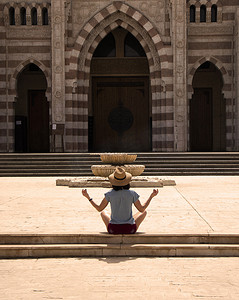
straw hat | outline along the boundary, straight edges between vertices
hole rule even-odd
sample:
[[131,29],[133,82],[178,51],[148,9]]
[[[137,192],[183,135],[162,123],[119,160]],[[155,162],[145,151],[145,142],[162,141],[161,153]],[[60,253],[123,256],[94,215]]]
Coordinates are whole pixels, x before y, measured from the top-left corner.
[[117,186],[124,186],[129,184],[131,180],[132,176],[130,173],[126,172],[125,173],[125,169],[121,167],[116,167],[115,172],[110,175],[109,176],[109,180],[112,185]]

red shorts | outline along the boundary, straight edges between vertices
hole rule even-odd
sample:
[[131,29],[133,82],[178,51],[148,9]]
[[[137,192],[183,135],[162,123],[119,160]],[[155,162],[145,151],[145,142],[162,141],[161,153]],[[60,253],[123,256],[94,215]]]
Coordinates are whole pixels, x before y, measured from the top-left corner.
[[137,229],[136,228],[136,224],[113,224],[109,223],[108,226],[108,233],[113,234],[133,234],[135,233]]

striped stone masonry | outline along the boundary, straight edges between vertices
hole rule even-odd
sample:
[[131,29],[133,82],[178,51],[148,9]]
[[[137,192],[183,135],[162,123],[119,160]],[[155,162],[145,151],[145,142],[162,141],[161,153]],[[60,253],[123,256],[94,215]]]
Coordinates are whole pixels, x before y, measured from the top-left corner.
[[[178,0],[158,1],[156,6],[154,1],[109,1],[99,2],[92,0],[88,1],[40,0],[36,3],[32,1],[4,1],[0,2],[0,152],[15,152],[15,107],[18,97],[17,85],[19,76],[26,67],[32,63],[38,66],[45,76],[47,84],[46,96],[50,107],[50,124],[65,124],[64,142],[66,152],[88,152],[88,111],[91,89],[91,63],[93,54],[99,44],[108,33],[120,26],[135,36],[145,51],[149,67],[150,89],[152,104],[152,151],[189,151],[189,104],[193,94],[193,79],[199,67],[207,61],[215,65],[221,74],[223,82],[222,92],[226,110],[226,151],[239,151],[239,145],[239,42],[239,5],[237,0],[222,1],[218,0]],[[37,25],[32,25],[31,11],[35,7],[37,11]],[[217,8],[217,21],[212,23],[211,12],[214,4]],[[200,14],[202,6],[206,6],[206,21],[201,23]],[[26,9],[26,25],[21,25],[21,8]],[[190,20],[190,7],[195,5],[195,23]],[[14,8],[15,24],[10,26],[10,8]],[[48,15],[47,26],[43,25],[43,8],[47,9]],[[74,11],[81,4],[82,10]],[[152,7],[157,13],[152,13]]]
[[[150,21],[137,10],[123,2],[117,1],[111,4],[93,16],[85,25],[80,32],[77,38],[73,49],[69,49],[70,54],[67,54],[68,59],[68,63],[66,75],[66,91],[69,91],[66,96],[66,102],[73,101],[77,107],[73,107],[67,103],[66,120],[66,148],[70,151],[77,149],[80,151],[88,151],[88,109],[90,68],[91,58],[100,41],[111,31],[120,26],[132,33],[138,40],[145,51],[149,63],[152,98],[152,124],[153,130],[152,134],[153,146],[153,151],[174,151],[173,132],[173,107],[171,89],[172,91],[172,69],[170,70],[172,59],[171,49],[163,44],[158,31]],[[76,94],[71,93],[73,88],[76,92]]]

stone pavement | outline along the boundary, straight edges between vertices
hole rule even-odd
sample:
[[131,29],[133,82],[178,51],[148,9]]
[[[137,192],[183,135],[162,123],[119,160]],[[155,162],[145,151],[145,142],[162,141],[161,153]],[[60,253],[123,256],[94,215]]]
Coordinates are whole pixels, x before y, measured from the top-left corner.
[[[239,258],[129,258],[81,258],[0,260],[0,299],[35,299],[161,299],[173,300],[188,299],[239,299]],[[153,233],[239,233],[239,177],[208,176],[202,177],[172,177],[176,182],[177,186],[165,187],[161,188],[158,196],[154,198],[148,209],[148,216],[140,228],[140,232]],[[56,187],[55,182],[56,178],[13,178],[0,178],[1,187],[0,206],[0,233],[89,233],[106,232],[98,214],[81,195],[81,188]],[[100,201],[106,189],[100,188],[88,188],[89,193],[96,201]],[[152,189],[149,188],[136,188],[142,200],[147,198]]]
[[[36,177],[30,178],[22,177],[0,178],[1,189],[0,204],[0,233],[90,233],[105,232],[105,228],[98,213],[81,194],[81,189],[61,186],[55,186],[56,178]],[[205,233],[209,232],[220,233],[239,233],[239,223],[238,219],[239,207],[239,176],[223,176],[186,177],[169,177],[176,181],[177,186],[167,186],[159,189],[159,195],[153,199],[148,209],[148,215],[140,228],[140,232],[153,233]],[[90,194],[96,202],[100,202],[104,194],[109,189],[99,188],[87,188]],[[146,200],[152,190],[151,188],[134,188],[139,194],[142,201]]]
[[0,285],[0,299],[7,300],[24,300],[53,299],[86,300],[90,299],[95,300],[107,299],[114,300],[133,300],[137,299],[148,300],[187,300],[191,299],[198,300],[218,299],[223,300],[239,300],[239,263],[238,258],[128,258],[93,258],[89,259],[83,258],[69,258],[67,259],[48,259],[0,260],[0,272],[1,276]]

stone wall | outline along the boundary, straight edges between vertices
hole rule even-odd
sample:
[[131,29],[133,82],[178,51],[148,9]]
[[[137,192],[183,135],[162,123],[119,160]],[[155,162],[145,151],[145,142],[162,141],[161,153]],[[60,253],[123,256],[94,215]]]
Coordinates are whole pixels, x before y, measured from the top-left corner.
[[[152,131],[153,151],[189,151],[189,137],[189,102],[193,92],[192,83],[194,75],[198,67],[206,61],[210,61],[220,70],[223,80],[223,93],[226,106],[226,151],[239,150],[238,94],[239,67],[238,60],[238,5],[238,0],[188,0],[152,0],[148,1],[142,0],[115,1],[103,0],[51,0],[29,1],[24,2],[16,0],[12,2],[1,1],[0,8],[0,152],[14,152],[14,104],[17,99],[17,78],[26,65],[33,62],[44,72],[47,82],[47,97],[50,104],[50,115],[51,123],[65,124],[65,150],[69,152],[88,152],[88,104],[90,92],[90,66],[93,53],[99,43],[107,34],[118,26],[122,26],[136,37],[144,49],[149,63],[150,75],[150,84],[152,103]],[[207,15],[206,22],[200,22],[200,9],[201,5],[206,5]],[[217,5],[217,22],[211,22],[210,15],[212,5]],[[9,14],[9,7],[15,8],[15,25],[10,25]],[[37,25],[31,25],[31,14],[32,8],[37,8]],[[48,9],[48,25],[43,25],[42,14],[43,7]],[[195,22],[190,22],[190,5],[195,5],[196,17]],[[26,25],[21,25],[21,7],[26,8]]]
[[[235,106],[236,98],[234,80],[234,73],[236,69],[235,58],[234,27],[234,22],[236,18],[235,11],[236,1],[200,1],[190,0],[187,5],[188,17],[188,99],[191,99],[193,91],[192,84],[193,77],[198,67],[205,62],[208,61],[212,62],[221,72],[223,79],[223,94],[226,105],[226,151],[232,151],[236,149],[235,142],[236,138],[235,125]],[[200,22],[200,6],[206,3],[207,13],[207,19],[205,23]],[[217,22],[211,22],[211,5],[216,4],[218,8],[218,18]],[[189,16],[189,10],[191,5],[196,5],[196,23],[190,23]]]
[[[17,99],[17,78],[23,69],[30,63],[34,63],[42,70],[46,77],[48,87],[47,92],[48,100],[51,101],[51,28],[50,24],[51,16],[50,1],[43,1],[36,3],[32,1],[24,2],[16,1],[11,2],[4,1],[5,3],[0,3],[0,75],[1,73],[0,82],[0,152],[14,152],[14,140],[15,118],[14,104]],[[42,24],[42,17],[41,13],[43,8],[47,8],[49,21],[47,26]],[[36,8],[38,17],[37,20],[37,25],[31,25],[31,8]],[[22,7],[26,9],[26,25],[21,25],[20,13]],[[10,25],[9,12],[11,6],[15,11],[15,25]]]

